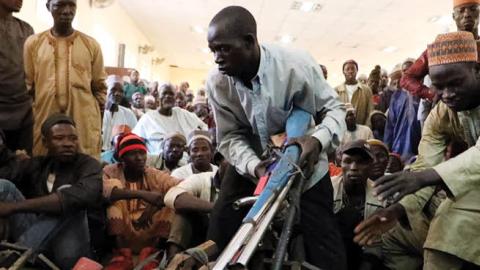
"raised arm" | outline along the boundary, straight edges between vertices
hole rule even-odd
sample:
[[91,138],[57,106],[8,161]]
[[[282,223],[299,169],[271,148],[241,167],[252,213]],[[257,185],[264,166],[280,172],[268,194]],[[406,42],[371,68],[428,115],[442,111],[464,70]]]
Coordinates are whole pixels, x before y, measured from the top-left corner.
[[430,88],[423,84],[423,80],[426,75],[428,75],[429,70],[428,65],[428,60],[427,51],[425,50],[419,58],[415,62],[403,75],[400,82],[400,86],[410,92],[414,96],[430,100],[432,100],[434,96],[434,92],[430,90]]

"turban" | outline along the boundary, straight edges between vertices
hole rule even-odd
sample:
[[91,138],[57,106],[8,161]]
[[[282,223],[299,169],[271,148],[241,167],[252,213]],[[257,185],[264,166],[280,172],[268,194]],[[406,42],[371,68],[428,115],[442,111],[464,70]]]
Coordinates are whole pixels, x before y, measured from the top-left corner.
[[453,2],[454,8],[458,6],[464,5],[467,4],[480,4],[480,0],[454,0]]
[[478,60],[477,44],[472,33],[463,31],[455,32],[438,35],[433,43],[429,45],[427,50],[429,66],[457,63],[472,62],[477,62]]
[[192,142],[198,139],[203,139],[209,142],[209,144],[212,144],[212,140],[209,132],[208,131],[200,130],[195,130],[190,133],[188,141],[188,146],[190,146]]
[[75,127],[76,125],[73,119],[70,117],[64,114],[57,113],[49,116],[43,123],[41,127],[41,134],[46,137],[48,133],[53,126],[57,124],[69,124]]
[[122,136],[119,140],[116,146],[116,155],[118,158],[122,158],[125,154],[131,151],[138,150],[140,150],[147,154],[147,150],[144,139],[132,133],[127,133]]

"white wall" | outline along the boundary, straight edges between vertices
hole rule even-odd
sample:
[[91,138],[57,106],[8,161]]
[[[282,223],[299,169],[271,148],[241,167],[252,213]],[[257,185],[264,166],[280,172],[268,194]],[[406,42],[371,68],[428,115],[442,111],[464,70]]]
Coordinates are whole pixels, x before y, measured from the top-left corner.
[[[118,52],[118,47],[120,43],[126,44],[125,57],[125,67],[134,68],[139,70],[142,77],[151,80],[166,81],[170,80],[169,69],[166,63],[153,66],[150,60],[159,54],[155,51],[146,55],[138,53],[138,47],[146,44],[151,45],[147,37],[137,26],[120,5],[116,2],[108,8],[100,9],[90,7],[88,0],[77,0],[77,13],[73,24],[75,28],[95,38],[101,44],[105,65],[108,66],[117,66]],[[20,13],[14,15],[31,24],[36,33],[43,31],[51,27],[53,23],[51,16],[45,6],[46,0],[29,0],[23,2],[23,7]]]

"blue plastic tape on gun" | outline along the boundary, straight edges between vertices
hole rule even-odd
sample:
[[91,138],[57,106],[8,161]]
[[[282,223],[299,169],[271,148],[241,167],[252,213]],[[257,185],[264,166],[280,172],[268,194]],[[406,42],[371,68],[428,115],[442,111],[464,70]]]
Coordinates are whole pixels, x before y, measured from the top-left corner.
[[[251,221],[268,202],[272,201],[272,197],[275,197],[286,184],[292,171],[296,169],[292,163],[297,163],[300,156],[301,150],[299,146],[295,145],[291,145],[285,148],[283,157],[278,162],[274,169],[266,186],[253,206],[243,221],[247,222]],[[307,132],[311,118],[311,114],[303,110],[295,108],[287,119],[286,128],[287,138],[289,139],[303,136]]]

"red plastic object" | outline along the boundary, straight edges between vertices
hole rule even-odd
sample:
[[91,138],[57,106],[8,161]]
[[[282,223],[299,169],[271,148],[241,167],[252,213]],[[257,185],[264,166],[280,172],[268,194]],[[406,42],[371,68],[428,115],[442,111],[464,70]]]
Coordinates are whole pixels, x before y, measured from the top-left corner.
[[[138,258],[139,262],[139,263],[143,261],[149,257],[151,255],[156,252],[156,249],[152,247],[146,247],[141,250],[141,251]],[[142,270],[151,270],[156,269],[159,265],[158,261],[156,260],[151,261],[151,262],[144,266]]]
[[95,261],[92,260],[85,257],[83,257],[79,259],[73,268],[73,270],[99,270],[103,269],[103,266]]
[[270,176],[270,174],[266,174],[268,175],[265,175],[260,178],[258,183],[254,192],[254,196],[258,196],[262,192],[266,185]]
[[104,269],[105,270],[130,270],[134,268],[132,256],[132,251],[127,248],[123,248],[118,250],[114,251],[114,256],[109,263]]

